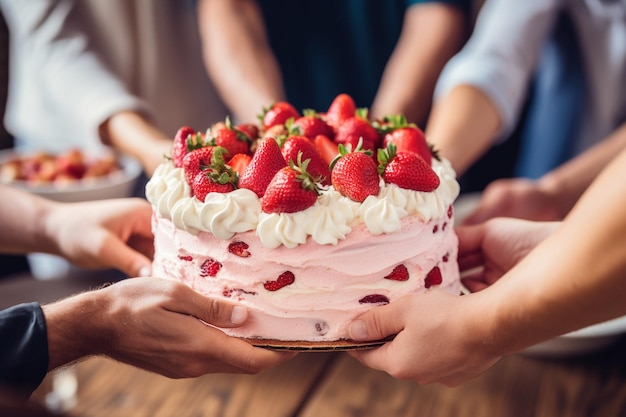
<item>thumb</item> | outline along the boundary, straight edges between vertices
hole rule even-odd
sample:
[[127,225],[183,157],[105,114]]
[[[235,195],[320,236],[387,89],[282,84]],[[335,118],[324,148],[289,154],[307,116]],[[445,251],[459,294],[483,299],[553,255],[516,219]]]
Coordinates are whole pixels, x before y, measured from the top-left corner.
[[199,293],[183,284],[181,284],[180,288],[185,304],[186,313],[190,314],[205,323],[219,327],[231,328],[240,326],[248,320],[248,311],[244,306],[213,298],[207,297]]
[[348,330],[350,338],[356,341],[379,340],[398,333],[404,328],[403,316],[402,312],[404,303],[401,299],[395,302],[384,306],[375,308],[361,315],[350,324]]

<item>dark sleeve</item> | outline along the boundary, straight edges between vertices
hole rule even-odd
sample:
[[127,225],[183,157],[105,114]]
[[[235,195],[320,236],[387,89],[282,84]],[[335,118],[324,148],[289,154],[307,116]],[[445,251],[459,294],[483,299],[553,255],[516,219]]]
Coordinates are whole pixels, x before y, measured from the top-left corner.
[[26,392],[29,396],[41,383],[47,372],[49,362],[46,325],[42,310],[37,302],[19,305],[0,311],[0,384],[8,388]]

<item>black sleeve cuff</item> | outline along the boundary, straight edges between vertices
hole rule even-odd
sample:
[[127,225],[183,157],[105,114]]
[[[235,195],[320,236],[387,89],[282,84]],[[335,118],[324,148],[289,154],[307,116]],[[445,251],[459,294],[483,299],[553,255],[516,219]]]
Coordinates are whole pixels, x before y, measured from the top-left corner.
[[25,391],[29,395],[40,385],[47,373],[49,362],[47,335],[45,320],[40,305],[35,302],[19,305],[0,311],[0,384],[7,388]]

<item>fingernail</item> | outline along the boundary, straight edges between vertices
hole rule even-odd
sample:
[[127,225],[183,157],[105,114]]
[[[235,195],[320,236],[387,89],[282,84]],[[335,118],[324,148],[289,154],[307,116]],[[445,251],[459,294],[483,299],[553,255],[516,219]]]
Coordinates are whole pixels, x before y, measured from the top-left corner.
[[241,324],[246,320],[247,316],[247,310],[245,307],[241,306],[234,306],[231,315],[231,323],[234,324]]
[[362,340],[367,339],[368,335],[367,327],[365,322],[361,320],[356,320],[350,324],[348,331],[350,336],[354,340]]
[[138,277],[146,277],[151,275],[151,267],[149,266],[143,266],[139,271]]

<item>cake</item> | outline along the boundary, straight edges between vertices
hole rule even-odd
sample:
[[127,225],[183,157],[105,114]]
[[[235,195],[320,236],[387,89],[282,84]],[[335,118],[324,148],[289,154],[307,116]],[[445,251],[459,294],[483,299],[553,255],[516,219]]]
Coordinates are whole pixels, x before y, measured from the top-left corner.
[[[420,129],[398,116],[373,122],[357,110],[349,96],[339,95],[324,114],[300,113],[294,109],[278,118],[273,110],[292,106],[283,102],[265,111],[261,124],[232,126],[229,120],[213,125],[203,134],[186,127],[180,129],[175,138],[172,154],[155,171],[146,187],[146,195],[153,207],[154,256],[153,275],[178,280],[205,295],[241,303],[249,309],[249,319],[243,326],[224,330],[227,334],[257,342],[274,341],[298,344],[350,343],[346,328],[359,314],[407,295],[438,289],[460,295],[460,281],[457,260],[458,241],[453,228],[453,203],[460,190],[450,163],[429,149]],[[408,172],[398,169],[402,156],[407,159]],[[338,109],[340,100],[348,101],[348,110]],[[308,128],[322,120],[324,130]],[[344,126],[358,126],[351,137]],[[417,137],[417,147],[404,129]],[[364,123],[373,130],[360,130]],[[378,151],[374,156],[365,150]]]

